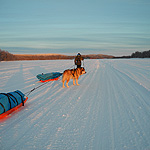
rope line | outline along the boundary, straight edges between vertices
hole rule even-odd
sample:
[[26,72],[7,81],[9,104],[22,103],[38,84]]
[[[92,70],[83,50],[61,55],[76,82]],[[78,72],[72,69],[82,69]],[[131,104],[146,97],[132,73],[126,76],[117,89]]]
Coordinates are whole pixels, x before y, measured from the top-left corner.
[[50,82],[46,82],[44,83],[39,86],[35,87],[29,91],[24,94],[27,96],[28,96],[35,90],[39,88],[48,83]]

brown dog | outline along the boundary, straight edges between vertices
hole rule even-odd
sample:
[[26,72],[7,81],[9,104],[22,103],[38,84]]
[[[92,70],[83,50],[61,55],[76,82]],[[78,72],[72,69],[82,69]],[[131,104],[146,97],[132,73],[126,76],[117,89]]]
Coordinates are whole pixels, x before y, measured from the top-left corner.
[[[62,78],[63,88],[65,87],[64,84],[66,80],[66,86],[69,87],[68,84],[68,82],[71,80],[69,79],[73,79],[73,84],[75,85],[77,85],[75,84],[79,85],[78,82],[78,80],[79,76],[80,76],[86,73],[85,69],[82,67],[74,69],[69,69],[64,71],[63,74]],[[75,78],[76,80],[76,84],[75,83]]]

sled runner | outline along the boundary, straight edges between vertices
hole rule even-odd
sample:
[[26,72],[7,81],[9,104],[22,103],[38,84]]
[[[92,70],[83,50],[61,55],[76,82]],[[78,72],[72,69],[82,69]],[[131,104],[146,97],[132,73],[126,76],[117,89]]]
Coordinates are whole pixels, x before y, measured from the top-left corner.
[[52,81],[60,79],[58,78],[63,74],[59,72],[54,72],[50,73],[42,74],[44,73],[40,74],[38,74],[37,77],[40,81],[41,82],[45,82]]
[[0,119],[4,118],[5,117],[22,106],[24,106],[24,103],[27,101],[28,97],[24,97],[26,96],[20,91],[18,90],[13,92],[7,93],[0,93]]

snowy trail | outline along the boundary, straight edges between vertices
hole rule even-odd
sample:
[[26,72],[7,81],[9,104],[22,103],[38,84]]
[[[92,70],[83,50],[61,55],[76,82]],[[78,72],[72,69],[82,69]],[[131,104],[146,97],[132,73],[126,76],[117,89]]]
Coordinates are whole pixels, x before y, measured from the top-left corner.
[[[29,149],[34,150],[45,150],[49,149],[54,150],[150,150],[150,126],[149,124],[150,116],[150,63],[149,59],[135,59],[127,60],[85,60],[85,66],[87,74],[81,76],[79,80],[79,86],[72,86],[72,80],[69,84],[70,88],[62,88],[61,78],[57,81],[50,82],[29,95],[29,99],[24,107],[12,114],[5,120],[0,121],[0,146],[1,150],[25,150]],[[18,89],[25,93],[41,83],[37,82],[36,75],[39,73],[44,72],[44,73],[57,71],[62,72],[70,67],[73,62],[71,59],[66,61],[32,61],[10,62],[0,62],[0,92],[8,92]]]

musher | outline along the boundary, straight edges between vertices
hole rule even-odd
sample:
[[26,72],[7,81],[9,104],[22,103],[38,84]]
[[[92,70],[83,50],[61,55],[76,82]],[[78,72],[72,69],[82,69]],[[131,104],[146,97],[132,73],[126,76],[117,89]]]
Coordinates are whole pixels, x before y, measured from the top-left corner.
[[83,61],[84,60],[80,53],[79,52],[75,58],[74,63],[75,61],[75,66],[76,64],[78,69],[79,68],[81,67],[81,61]]

